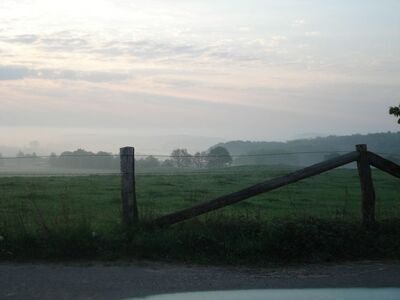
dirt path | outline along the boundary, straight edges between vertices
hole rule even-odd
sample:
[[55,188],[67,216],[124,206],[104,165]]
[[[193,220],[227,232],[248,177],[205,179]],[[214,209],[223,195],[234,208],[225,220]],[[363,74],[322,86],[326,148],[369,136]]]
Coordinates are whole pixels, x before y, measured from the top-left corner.
[[34,263],[30,264],[0,263],[0,299],[117,299],[173,292],[214,290],[243,289],[276,288],[311,288],[334,287],[400,287],[400,262],[365,262],[323,266],[316,265],[295,267],[262,269],[248,268],[232,268],[176,265],[153,263],[104,265],[96,263],[86,265],[68,264],[50,264]]

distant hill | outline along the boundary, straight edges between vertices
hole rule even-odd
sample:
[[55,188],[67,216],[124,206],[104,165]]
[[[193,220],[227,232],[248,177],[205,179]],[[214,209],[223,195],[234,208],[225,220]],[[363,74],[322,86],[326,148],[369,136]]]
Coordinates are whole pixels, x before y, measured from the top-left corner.
[[[284,142],[237,141],[233,141],[222,143],[215,145],[224,147],[229,151],[231,155],[250,155],[250,157],[239,157],[235,159],[236,164],[265,164],[274,163],[279,164],[284,163],[291,164],[306,165],[320,161],[330,156],[339,154],[343,151],[355,151],[355,144],[367,144],[370,151],[381,153],[385,156],[397,161],[400,157],[392,157],[386,153],[400,154],[400,132],[388,132],[386,133],[378,133],[363,135],[357,134],[346,136],[331,136],[306,139],[300,139]],[[300,152],[324,152],[322,153],[314,153],[294,155],[290,153],[297,153]],[[260,158],[266,153],[265,159]]]

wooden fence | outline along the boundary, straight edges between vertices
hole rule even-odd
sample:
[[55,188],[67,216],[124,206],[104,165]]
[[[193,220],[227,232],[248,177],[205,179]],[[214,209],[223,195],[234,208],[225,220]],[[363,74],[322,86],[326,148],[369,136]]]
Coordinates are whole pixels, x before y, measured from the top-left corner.
[[[368,151],[366,145],[356,145],[356,151],[345,154],[329,160],[324,161],[294,172],[284,176],[262,182],[233,193],[219,197],[183,210],[160,217],[153,221],[153,225],[160,227],[166,227],[198,216],[250,198],[257,195],[268,192],[287,185],[331,170],[356,161],[360,182],[362,199],[361,200],[362,223],[367,228],[375,225],[375,193],[371,171],[371,165],[400,179],[400,166],[374,153]],[[125,147],[120,150],[121,160],[122,190],[121,188],[123,216],[124,221],[128,224],[138,223],[138,212],[135,191],[134,162],[134,147]]]

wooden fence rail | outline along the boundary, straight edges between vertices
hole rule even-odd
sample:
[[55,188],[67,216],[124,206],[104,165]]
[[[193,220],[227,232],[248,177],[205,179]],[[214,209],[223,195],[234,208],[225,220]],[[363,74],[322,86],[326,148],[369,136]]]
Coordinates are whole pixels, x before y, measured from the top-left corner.
[[400,166],[374,153],[370,152],[368,152],[369,160],[370,164],[375,167],[395,177],[400,178]]
[[181,211],[170,214],[159,218],[154,221],[155,225],[160,227],[167,226],[192,218],[200,215],[238,202],[263,193],[273,190],[309,177],[311,177],[336,168],[355,161],[359,158],[360,154],[359,152],[353,152],[319,163],[284,176],[263,182],[233,193],[226,195]]
[[[166,227],[224,207],[250,198],[299,181],[331,170],[356,161],[360,182],[362,198],[361,207],[363,225],[368,228],[375,224],[375,192],[372,178],[371,165],[400,179],[400,166],[374,153],[368,151],[366,145],[357,145],[355,151],[305,168],[277,178],[265,181],[233,193],[225,195],[180,211],[163,216],[158,218],[153,221],[153,225],[157,227]],[[123,213],[124,221],[129,224],[138,223],[138,215],[135,191],[134,164],[134,148],[130,147],[121,148],[121,162]]]

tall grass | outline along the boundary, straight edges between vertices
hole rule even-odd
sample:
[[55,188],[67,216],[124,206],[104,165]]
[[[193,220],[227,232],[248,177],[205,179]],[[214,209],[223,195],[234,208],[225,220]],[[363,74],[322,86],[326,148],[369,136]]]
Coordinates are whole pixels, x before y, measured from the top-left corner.
[[119,223],[105,231],[94,231],[92,225],[84,220],[77,223],[68,223],[48,230],[48,225],[32,230],[26,230],[25,226],[11,232],[1,225],[0,254],[1,259],[98,259],[104,260],[129,258],[214,264],[243,264],[260,265],[307,262],[326,262],[342,260],[379,259],[400,259],[400,219],[387,220],[379,223],[375,228],[367,230],[356,222],[309,219],[268,222],[263,222],[235,219],[214,219],[206,221],[192,221],[165,229],[149,229],[145,227],[128,228]]

